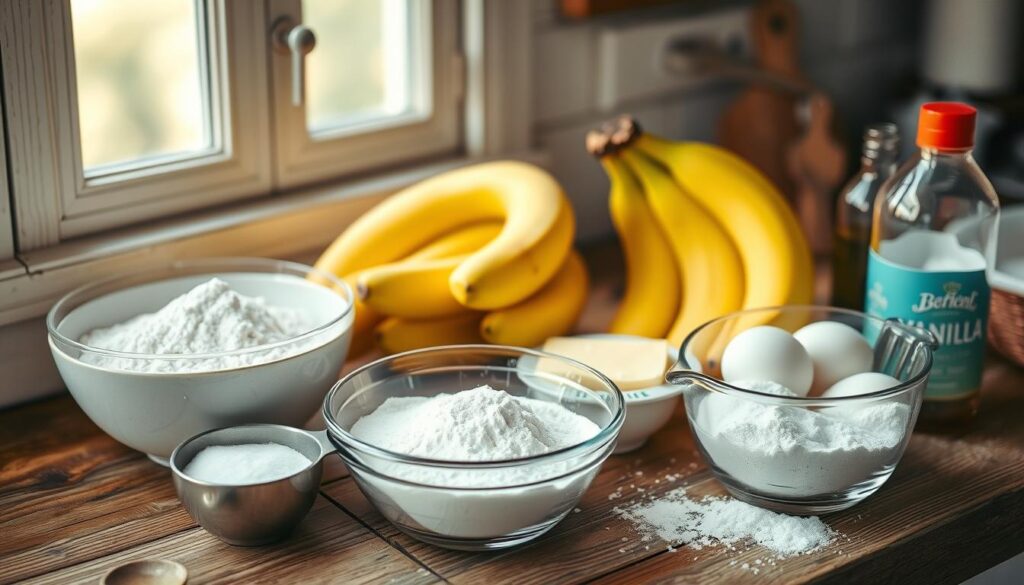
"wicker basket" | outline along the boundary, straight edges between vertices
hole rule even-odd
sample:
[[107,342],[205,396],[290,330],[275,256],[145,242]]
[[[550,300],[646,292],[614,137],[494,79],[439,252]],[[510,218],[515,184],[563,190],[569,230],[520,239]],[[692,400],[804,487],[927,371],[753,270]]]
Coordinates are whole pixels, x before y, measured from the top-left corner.
[[1004,208],[1001,214],[998,239],[996,267],[988,273],[989,282],[992,290],[988,334],[989,343],[998,351],[1019,365],[1024,366],[1024,276],[1021,271],[1024,266],[1024,203]]
[[1010,292],[993,287],[992,290],[988,334],[989,343],[998,351],[1024,368],[1024,296],[1017,295]]

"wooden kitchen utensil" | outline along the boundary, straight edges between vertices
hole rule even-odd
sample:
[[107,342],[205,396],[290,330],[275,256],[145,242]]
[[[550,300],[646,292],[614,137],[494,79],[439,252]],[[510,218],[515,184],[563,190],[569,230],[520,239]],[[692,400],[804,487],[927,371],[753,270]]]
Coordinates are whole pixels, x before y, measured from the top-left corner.
[[834,199],[846,172],[846,152],[834,137],[834,108],[831,100],[823,93],[815,92],[806,103],[807,117],[804,134],[786,150],[788,170],[795,187],[795,207],[802,227],[815,254],[822,255],[830,252],[833,240],[833,207]]
[[[719,128],[720,142],[764,172],[788,197],[792,198],[795,190],[788,168],[786,153],[789,146],[802,134],[795,113],[801,96],[784,90],[776,84],[769,84],[754,79],[722,116]],[[752,16],[752,34],[758,67],[778,77],[791,79],[801,85],[807,84],[798,66],[797,40],[799,31],[797,10],[789,0],[762,0],[755,5]]]

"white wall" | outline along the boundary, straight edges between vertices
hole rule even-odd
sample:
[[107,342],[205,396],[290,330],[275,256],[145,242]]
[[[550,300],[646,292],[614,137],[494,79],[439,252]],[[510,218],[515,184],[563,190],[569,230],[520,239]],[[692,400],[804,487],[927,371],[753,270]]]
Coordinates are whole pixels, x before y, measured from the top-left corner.
[[[606,206],[608,184],[598,164],[583,150],[585,132],[618,112],[600,112],[595,103],[597,68],[597,37],[613,18],[619,26],[621,22],[681,18],[750,3],[742,2],[704,2],[695,10],[692,3],[657,9],[638,10],[580,23],[567,22],[559,16],[557,0],[532,0],[534,11],[534,69],[533,90],[534,134],[537,144],[548,149],[553,159],[553,170],[572,198],[578,219],[580,240],[592,240],[608,236],[611,232]],[[846,129],[844,140],[856,149],[862,126],[883,116],[882,103],[895,92],[900,81],[910,82],[916,65],[918,0],[797,0],[802,21],[801,63],[808,76],[834,98]],[[718,115],[730,102],[738,88],[732,84],[721,84],[684,95],[661,96],[628,105],[621,110],[636,115],[643,125],[665,136],[701,140],[714,140]]]

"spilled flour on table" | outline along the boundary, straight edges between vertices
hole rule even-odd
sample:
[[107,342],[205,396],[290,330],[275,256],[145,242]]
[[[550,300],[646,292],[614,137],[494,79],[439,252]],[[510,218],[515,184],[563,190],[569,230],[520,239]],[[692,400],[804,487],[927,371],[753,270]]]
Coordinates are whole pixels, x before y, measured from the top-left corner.
[[[640,502],[625,508],[616,508],[614,512],[634,523],[640,531],[645,541],[656,537],[667,542],[696,549],[718,544],[734,549],[737,544],[752,543],[765,547],[778,559],[819,550],[835,540],[838,534],[817,517],[797,517],[773,512],[744,503],[729,497],[717,497],[707,496],[697,500],[688,497],[685,488],[676,488],[657,498]],[[757,568],[748,565],[743,569],[752,570]],[[669,546],[669,551],[674,552],[673,546]],[[758,559],[755,564],[764,562]]]

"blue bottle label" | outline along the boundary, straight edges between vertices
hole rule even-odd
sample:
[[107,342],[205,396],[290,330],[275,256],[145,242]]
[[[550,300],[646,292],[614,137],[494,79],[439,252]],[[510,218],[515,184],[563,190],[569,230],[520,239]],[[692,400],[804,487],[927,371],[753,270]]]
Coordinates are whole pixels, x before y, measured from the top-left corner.
[[896,317],[899,321],[930,331],[938,340],[941,347],[935,352],[933,366],[925,394],[928,399],[954,399],[967,396],[980,387],[983,362],[990,293],[984,270],[944,271],[928,271],[908,267],[889,261],[871,248],[868,259],[865,306],[868,314],[883,318]]

